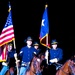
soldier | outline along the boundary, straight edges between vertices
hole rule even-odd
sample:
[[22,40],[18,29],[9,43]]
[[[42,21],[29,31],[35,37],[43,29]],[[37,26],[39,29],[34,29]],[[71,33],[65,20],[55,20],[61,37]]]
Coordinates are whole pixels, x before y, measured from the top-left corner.
[[52,40],[51,44],[52,48],[49,50],[50,60],[50,64],[55,64],[56,66],[56,71],[59,67],[59,64],[56,63],[60,63],[62,61],[63,57],[63,50],[62,49],[57,47],[58,45],[58,43],[55,38],[54,40]]
[[21,62],[20,75],[25,75],[27,69],[28,69],[30,62],[33,57],[34,52],[36,54],[35,48],[33,47],[32,46],[32,41],[33,41],[31,37],[29,37],[31,36],[27,37],[27,39],[23,41],[27,44],[25,47],[21,48],[19,55],[21,58],[22,59]]
[[16,51],[17,50],[13,49],[12,43],[9,43],[7,46],[7,50],[8,48],[7,53],[7,58],[5,62],[2,62],[2,66],[3,66],[1,70],[0,75],[5,75],[8,70],[10,71],[10,75],[14,75],[15,67],[16,66],[15,61],[14,55]]
[[8,46],[8,59],[9,65],[8,63],[10,72],[11,75],[14,75],[16,69],[15,68],[16,65],[14,55],[16,53],[16,49],[13,49],[13,47],[12,43],[9,43]]
[[33,45],[36,50],[37,56],[39,56],[41,51],[41,49],[39,49],[39,43],[38,42],[34,42],[34,44]]

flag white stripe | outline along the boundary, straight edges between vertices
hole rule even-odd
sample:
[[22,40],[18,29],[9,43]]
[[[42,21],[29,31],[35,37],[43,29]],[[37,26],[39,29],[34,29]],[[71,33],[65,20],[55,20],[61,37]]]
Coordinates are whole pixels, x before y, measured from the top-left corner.
[[0,38],[0,43],[4,41],[13,37],[14,37],[14,34],[11,35],[6,37],[5,37],[1,39]]
[[0,60],[2,60],[2,55],[1,53]]

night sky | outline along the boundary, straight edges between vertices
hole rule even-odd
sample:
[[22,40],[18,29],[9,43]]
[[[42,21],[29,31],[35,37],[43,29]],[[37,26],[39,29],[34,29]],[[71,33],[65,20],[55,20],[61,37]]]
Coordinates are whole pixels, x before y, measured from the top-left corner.
[[[31,36],[33,39],[33,41],[37,41],[39,42],[40,27],[41,25],[42,16],[44,11],[45,5],[47,2],[48,6],[48,10],[49,26],[50,37],[51,41],[53,39],[57,39],[58,43],[59,42],[58,46],[62,48],[64,53],[64,58],[65,60],[70,58],[74,53],[75,55],[75,47],[74,49],[75,41],[75,26],[74,28],[75,22],[75,2],[74,0],[66,1],[61,1],[55,0],[57,1],[49,0],[50,1],[46,0],[10,0],[12,12],[12,16],[14,28],[15,33],[16,45],[17,51],[19,51],[21,47],[23,47],[25,45],[24,40],[25,38],[26,40],[27,36]],[[0,32],[1,32],[3,27],[5,24],[8,14],[8,1],[6,0],[0,0]]]

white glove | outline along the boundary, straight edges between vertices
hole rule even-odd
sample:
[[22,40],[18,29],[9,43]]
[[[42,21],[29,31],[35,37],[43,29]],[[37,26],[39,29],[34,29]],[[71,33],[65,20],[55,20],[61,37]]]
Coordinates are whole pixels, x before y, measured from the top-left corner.
[[37,54],[35,51],[34,54]]
[[57,57],[56,59],[55,57],[54,62],[57,63],[58,61]]
[[2,62],[2,65],[7,66],[8,66],[8,63],[4,62]]
[[54,63],[54,59],[51,59],[50,62],[53,63]]
[[53,58],[55,59],[51,59],[50,62],[53,63],[57,63],[58,62],[57,58]]
[[20,60],[16,60],[16,64],[20,62]]

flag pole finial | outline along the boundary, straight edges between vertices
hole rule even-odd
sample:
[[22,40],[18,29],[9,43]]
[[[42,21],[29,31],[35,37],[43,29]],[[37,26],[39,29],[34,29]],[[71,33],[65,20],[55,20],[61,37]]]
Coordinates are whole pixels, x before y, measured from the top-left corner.
[[48,5],[47,3],[45,6],[45,10],[48,6]]
[[10,1],[8,6],[9,6],[8,12],[10,12],[11,8]]

